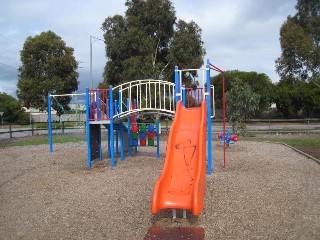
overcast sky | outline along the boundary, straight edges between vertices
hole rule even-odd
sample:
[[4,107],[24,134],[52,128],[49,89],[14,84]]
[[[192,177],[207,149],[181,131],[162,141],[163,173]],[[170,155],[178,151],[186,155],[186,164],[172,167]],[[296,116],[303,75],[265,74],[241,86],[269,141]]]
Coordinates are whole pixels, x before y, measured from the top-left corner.
[[[294,15],[297,0],[173,0],[177,18],[187,21],[195,21],[202,30],[202,38],[207,54],[204,60],[208,58],[217,66],[224,70],[231,70],[254,71],[267,74],[273,82],[278,82],[278,76],[275,71],[274,62],[280,55],[279,32],[281,26],[286,19],[288,15]],[[0,0],[0,91],[15,96],[18,72],[17,68],[21,65],[20,58],[20,52],[27,37],[37,35],[45,31],[51,30],[61,37],[69,47],[75,48],[74,55],[79,64],[80,81],[79,92],[83,92],[85,87],[90,85],[90,35],[99,38],[103,38],[103,33],[100,28],[106,17],[118,14],[124,15],[126,9],[124,5],[125,0],[75,0],[71,1],[61,0]],[[92,44],[94,88],[102,81],[102,73],[106,61],[105,54],[105,47],[102,41],[97,40]]]

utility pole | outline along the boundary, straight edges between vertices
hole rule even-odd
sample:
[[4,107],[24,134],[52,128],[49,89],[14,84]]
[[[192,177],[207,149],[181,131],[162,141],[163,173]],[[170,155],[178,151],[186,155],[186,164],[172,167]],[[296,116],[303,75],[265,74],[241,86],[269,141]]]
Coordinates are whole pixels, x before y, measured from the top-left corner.
[[90,88],[93,89],[93,83],[92,68],[92,37],[90,34]]
[[92,65],[92,43],[93,43],[99,40],[100,41],[105,42],[105,41],[99,38],[95,37],[91,35],[90,36],[90,86],[91,84],[90,88],[93,89],[93,80]]

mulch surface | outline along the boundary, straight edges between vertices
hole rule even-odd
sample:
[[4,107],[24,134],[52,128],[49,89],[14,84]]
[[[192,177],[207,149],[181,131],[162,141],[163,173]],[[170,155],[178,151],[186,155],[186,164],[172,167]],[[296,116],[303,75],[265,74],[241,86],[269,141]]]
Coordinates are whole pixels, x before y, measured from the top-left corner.
[[151,226],[153,227],[149,228],[148,232],[145,237],[144,240],[151,240],[155,239],[168,240],[186,240],[184,239],[193,240],[204,240],[204,228],[186,227],[169,227]]

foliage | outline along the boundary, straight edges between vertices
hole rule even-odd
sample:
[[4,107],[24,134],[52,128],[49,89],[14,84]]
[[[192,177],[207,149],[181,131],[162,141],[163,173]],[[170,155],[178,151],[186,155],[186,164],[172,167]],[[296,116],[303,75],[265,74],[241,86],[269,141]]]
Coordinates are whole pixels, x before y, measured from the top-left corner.
[[[259,103],[258,107],[255,111],[253,117],[261,117],[261,112],[267,110],[270,105],[274,100],[275,97],[274,92],[275,87],[270,79],[266,74],[254,72],[247,72],[236,70],[231,71],[227,71],[224,73],[225,83],[225,91],[227,92],[231,90],[235,86],[231,83],[238,82],[241,84],[248,84],[253,92],[257,94],[259,98]],[[216,107],[222,109],[222,73],[211,78],[211,83],[214,87],[215,99]]]
[[231,122],[233,131],[238,132],[243,135],[246,135],[246,122],[253,116],[255,112],[259,107],[259,95],[253,92],[253,91],[248,83],[243,83],[240,81],[234,81],[232,84],[232,89],[226,93],[226,101],[227,119]]
[[276,68],[282,80],[289,80],[308,81],[315,80],[320,84],[320,15],[320,4],[319,0],[298,0],[296,7],[297,12],[293,17],[289,16],[280,29],[280,41],[282,52],[280,57],[276,61]]
[[[201,39],[201,34],[202,32],[198,25],[193,21],[189,23],[182,20],[179,20],[176,25],[176,30],[173,38],[171,47],[168,52],[167,58],[170,64],[169,63],[170,68],[167,71],[167,79],[173,79],[172,75],[174,66],[179,66],[179,68],[190,68],[197,69],[202,65],[203,61],[203,56],[205,55],[205,51],[203,47],[202,48],[203,43]],[[197,77],[197,72],[193,71],[189,72],[182,72],[182,83],[187,87],[196,87],[199,83],[193,78]]]
[[19,111],[18,119],[14,122],[19,125],[23,125],[30,124],[30,113],[28,113],[22,110]]
[[190,23],[180,20],[176,23],[175,10],[170,0],[127,0],[125,4],[127,8],[125,16],[117,15],[106,18],[102,26],[106,46],[106,54],[109,60],[106,64],[104,71],[104,81],[110,85],[116,85],[120,83],[141,79],[145,79],[149,78],[173,80],[173,69],[175,65],[193,67],[200,67],[203,62],[202,58],[205,52],[202,45],[201,36],[201,30],[197,24],[192,21]]
[[[20,74],[17,86],[17,96],[26,107],[32,106],[41,110],[47,109],[47,99],[48,93],[55,94],[62,94],[71,93],[78,89],[78,74],[77,70],[78,64],[73,55],[73,48],[67,47],[64,41],[52,31],[48,31],[34,37],[28,37],[25,42],[20,56],[22,65],[19,69]],[[61,104],[66,108],[71,99],[69,97],[65,97]],[[57,106],[53,104],[53,108],[57,110]]]
[[[4,93],[0,93],[0,111],[3,112],[4,112],[2,118],[3,122],[12,123],[14,123],[20,120],[21,121],[29,116],[28,114],[27,114],[22,110],[21,109],[19,101],[13,97]],[[29,117],[27,122],[29,123]]]
[[298,0],[296,7],[297,13],[293,16],[289,16],[282,26],[280,32],[280,42],[282,51],[281,55],[276,61],[276,68],[281,78],[280,82],[277,86],[277,94],[276,101],[278,110],[286,117],[292,116],[296,117],[298,111],[302,110],[305,117],[313,117],[320,114],[320,29],[320,2],[317,0]]
[[276,87],[276,95],[275,101],[277,105],[277,109],[282,113],[284,117],[296,117],[299,110],[302,110],[305,116],[309,117],[313,117],[320,113],[320,88],[312,82],[295,81],[295,82],[284,81],[280,81]]

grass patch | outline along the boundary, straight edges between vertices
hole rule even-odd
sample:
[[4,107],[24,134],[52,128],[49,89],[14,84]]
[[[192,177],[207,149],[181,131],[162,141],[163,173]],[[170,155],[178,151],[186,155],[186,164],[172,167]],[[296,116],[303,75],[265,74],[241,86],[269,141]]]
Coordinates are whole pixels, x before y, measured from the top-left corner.
[[[49,145],[49,141],[48,137],[36,137],[34,138],[26,139],[14,141],[1,144],[0,147],[1,148],[5,147],[20,146],[40,145],[45,144]],[[86,137],[84,136],[71,137],[69,136],[54,136],[53,139],[53,144],[62,143],[79,142],[86,141]]]
[[288,145],[295,146],[317,147],[319,147],[320,149],[320,137],[319,139],[315,138],[304,138],[306,137],[298,138],[281,138],[274,136],[274,137],[271,135],[267,137],[246,137],[242,138],[243,140],[250,141],[258,141],[263,142],[267,141],[272,142],[284,143]]
[[[85,125],[85,123],[83,122],[53,122],[52,125],[52,129],[70,128],[79,127],[84,127]],[[33,125],[35,125],[35,128],[43,128],[47,129],[48,128],[48,124],[46,123],[37,123]]]
[[287,144],[293,146],[304,146],[319,147],[320,149],[320,139],[264,139],[264,141],[279,142]]

